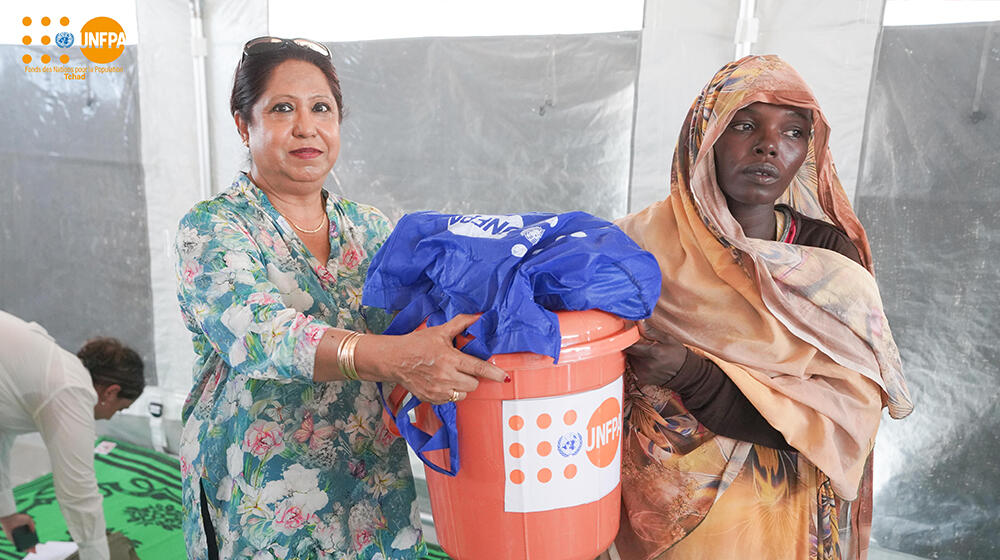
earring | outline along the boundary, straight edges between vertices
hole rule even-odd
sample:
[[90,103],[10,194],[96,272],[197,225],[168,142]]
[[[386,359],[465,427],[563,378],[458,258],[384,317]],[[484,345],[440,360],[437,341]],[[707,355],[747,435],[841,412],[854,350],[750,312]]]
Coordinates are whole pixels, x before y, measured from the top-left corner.
[[244,137],[242,142],[245,147],[248,147],[248,138],[246,137]]
[[106,403],[106,401],[100,401],[101,406],[102,405],[105,405]]

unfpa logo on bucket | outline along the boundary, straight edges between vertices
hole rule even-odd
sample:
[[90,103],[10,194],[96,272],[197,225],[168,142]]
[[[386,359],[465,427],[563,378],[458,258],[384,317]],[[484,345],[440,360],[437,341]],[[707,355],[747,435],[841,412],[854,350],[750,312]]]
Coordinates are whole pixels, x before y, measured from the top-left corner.
[[594,502],[606,496],[618,486],[620,479],[622,428],[622,401],[623,383],[620,377],[606,385],[592,390],[550,397],[506,400],[502,403],[502,429],[505,474],[504,507],[507,512],[544,511]]
[[86,58],[95,63],[104,64],[114,61],[124,52],[125,42],[125,34],[123,29],[117,21],[108,17],[96,17],[87,22],[81,30],[81,52]]
[[591,417],[587,427],[587,439],[586,452],[589,459],[596,467],[601,468],[607,467],[617,456],[621,434],[621,409],[617,398],[607,398],[598,408]]

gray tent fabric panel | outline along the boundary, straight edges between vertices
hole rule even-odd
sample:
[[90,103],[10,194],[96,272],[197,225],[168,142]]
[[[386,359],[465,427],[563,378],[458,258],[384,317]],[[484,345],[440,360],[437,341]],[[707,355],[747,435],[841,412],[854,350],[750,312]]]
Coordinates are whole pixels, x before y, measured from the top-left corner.
[[353,199],[377,206],[395,220],[406,212],[427,209],[456,213],[494,213],[583,210],[609,219],[626,213],[634,91],[636,76],[639,32],[605,34],[527,37],[425,38],[331,44],[342,85],[346,114],[341,130],[342,148],[329,188]]
[[[885,28],[874,77],[857,197],[858,212],[872,239],[876,271],[916,406],[914,414],[902,421],[884,421],[875,448],[876,487],[873,538],[882,546],[930,558],[973,559],[1000,557],[1000,404],[996,389],[1000,381],[1000,261],[1000,191],[995,186],[1000,173],[1000,101],[994,93],[1000,90],[1000,39],[984,24]],[[991,35],[986,61],[981,115],[972,116],[984,36]]]
[[152,321],[149,311],[151,299],[144,185],[139,153],[139,126],[135,47],[129,47],[113,64],[124,69],[121,73],[90,74],[85,80],[66,80],[61,73],[29,73],[19,59],[27,52],[37,61],[46,50],[0,45],[0,118],[5,130],[0,142],[0,309],[43,325],[61,346],[74,351],[87,339],[98,334],[118,337],[138,351],[146,363],[147,383],[156,383]]

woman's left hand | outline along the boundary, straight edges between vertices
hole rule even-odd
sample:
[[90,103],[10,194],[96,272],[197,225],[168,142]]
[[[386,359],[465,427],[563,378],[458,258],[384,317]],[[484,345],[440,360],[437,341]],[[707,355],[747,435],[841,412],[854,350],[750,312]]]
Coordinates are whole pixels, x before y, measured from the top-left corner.
[[641,339],[625,350],[630,365],[637,378],[639,385],[662,385],[670,381],[683,365],[687,357],[688,350],[684,345],[668,334],[651,326],[645,320],[637,322]]
[[479,319],[477,315],[464,314],[458,315],[443,325],[421,329],[400,336],[372,335],[366,336],[359,342],[356,361],[359,373],[365,380],[386,380],[400,384],[422,401],[437,404],[459,400],[477,389],[481,378],[502,383],[510,378],[505,371],[490,363],[463,353],[454,346],[454,339]]

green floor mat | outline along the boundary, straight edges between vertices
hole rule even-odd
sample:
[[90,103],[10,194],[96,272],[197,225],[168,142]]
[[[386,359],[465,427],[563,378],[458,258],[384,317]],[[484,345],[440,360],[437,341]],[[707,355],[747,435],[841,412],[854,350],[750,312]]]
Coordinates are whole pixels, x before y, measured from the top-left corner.
[[[135,545],[137,554],[141,560],[176,560],[184,557],[185,546],[182,530],[181,484],[178,460],[167,455],[129,444],[103,438],[99,441],[113,441],[117,446],[107,455],[95,454],[95,468],[99,487],[104,497],[103,505],[108,529],[123,532]],[[72,541],[55,498],[52,475],[49,474],[14,488],[14,494],[19,511],[30,514],[35,520],[40,541]],[[0,560],[19,560],[24,558],[0,532]],[[430,544],[427,560],[451,560],[441,548]]]
[[[178,460],[161,453],[116,441],[116,447],[107,455],[95,454],[95,469],[99,487],[104,498],[103,506],[108,529],[122,532],[135,544],[137,555],[143,560],[176,560],[184,556],[184,542],[182,530],[181,483]],[[39,541],[72,541],[55,498],[52,474],[15,487],[14,493],[18,510],[31,515],[35,520]],[[0,560],[19,560],[23,557],[0,532]]]
[[428,544],[429,555],[425,557],[425,560],[450,560],[450,557],[439,547],[435,545]]

